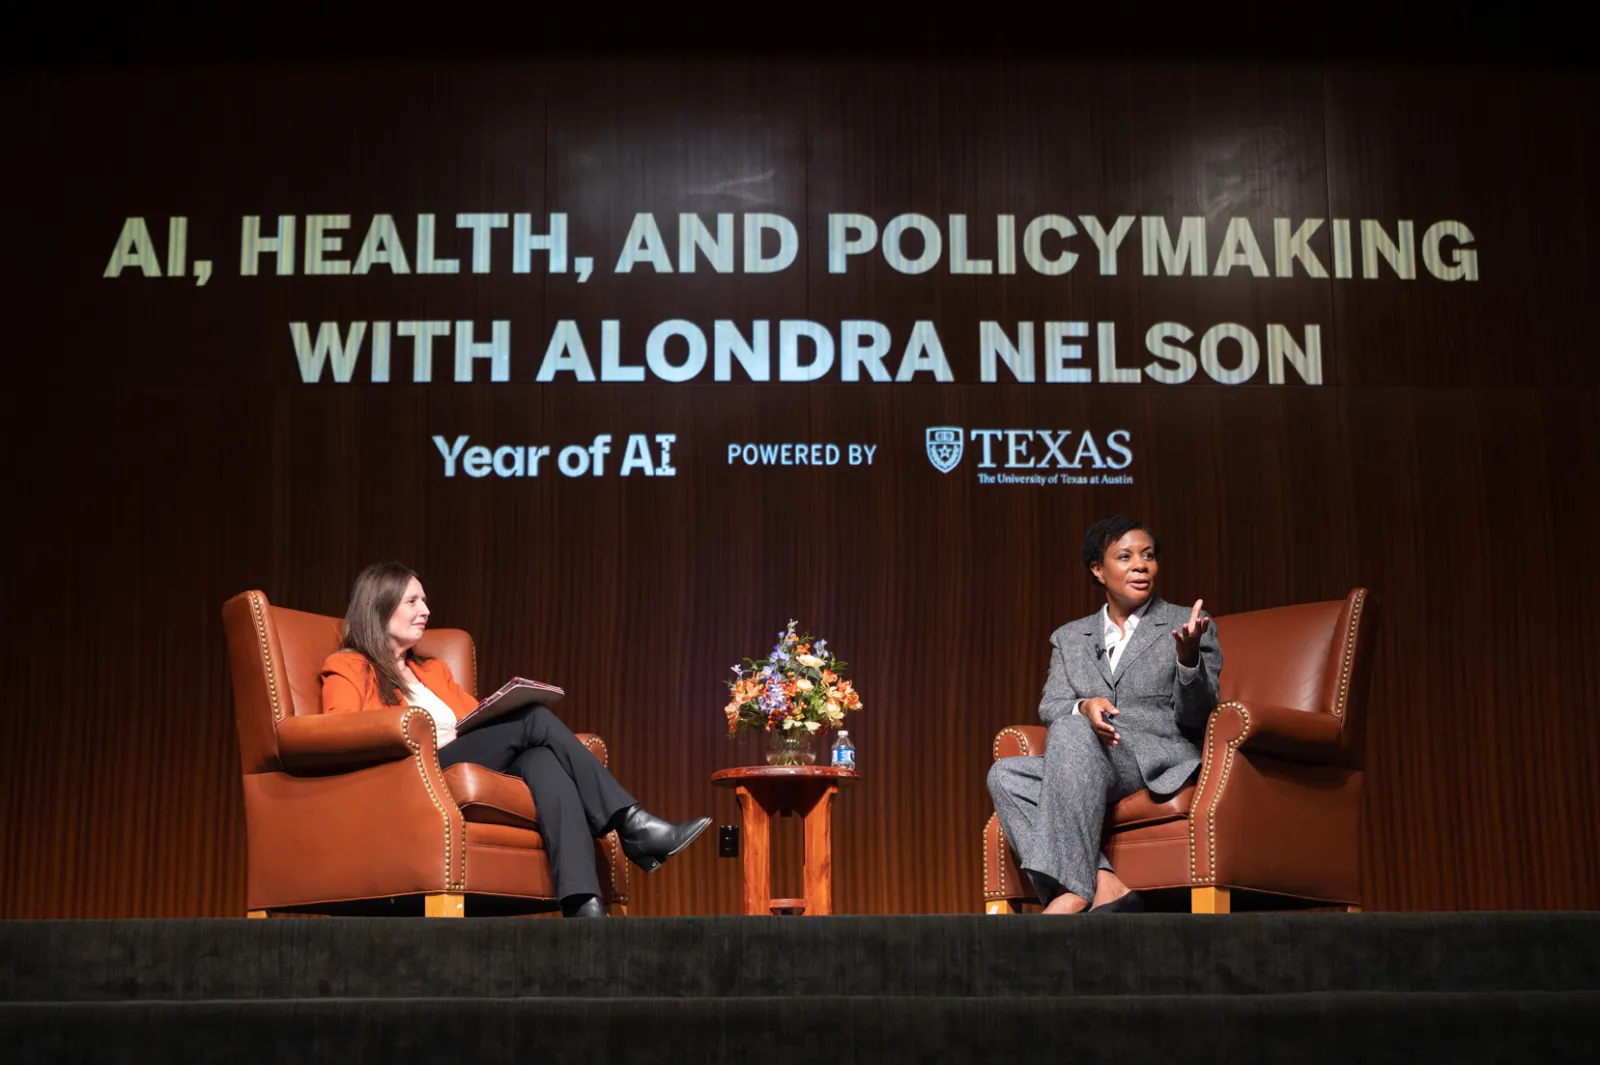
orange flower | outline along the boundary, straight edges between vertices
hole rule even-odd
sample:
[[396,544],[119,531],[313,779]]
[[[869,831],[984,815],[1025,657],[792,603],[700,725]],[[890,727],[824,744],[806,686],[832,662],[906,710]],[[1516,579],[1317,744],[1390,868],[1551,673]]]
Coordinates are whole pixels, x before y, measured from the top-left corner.
[[831,670],[823,669],[821,676],[822,681],[827,685],[833,685],[839,678]]
[[811,645],[808,643],[801,643],[796,649],[797,653],[804,654],[810,653]]

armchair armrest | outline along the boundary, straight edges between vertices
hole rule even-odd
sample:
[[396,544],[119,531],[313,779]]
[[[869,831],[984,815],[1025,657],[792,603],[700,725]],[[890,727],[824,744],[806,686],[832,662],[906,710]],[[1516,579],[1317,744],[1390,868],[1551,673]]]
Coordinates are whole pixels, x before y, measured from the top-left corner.
[[[1342,721],[1333,714],[1299,710],[1268,704],[1232,700],[1218,705],[1213,711],[1206,741],[1208,745],[1214,742],[1249,751],[1258,751],[1314,763],[1337,761],[1342,727]],[[1047,728],[1036,725],[1011,725],[1000,730],[993,742],[994,759],[1023,755],[1041,756],[1046,750]]]
[[1043,726],[1033,725],[1012,725],[1001,729],[995,738],[993,745],[993,753],[995,760],[1007,757],[1020,756],[1038,756],[1045,753],[1047,729]]
[[1342,720],[1331,713],[1301,710],[1268,704],[1231,700],[1219,704],[1213,711],[1206,736],[1206,746],[1225,745],[1241,750],[1268,753],[1310,763],[1332,763],[1339,759]]
[[293,771],[355,768],[412,756],[415,746],[435,747],[436,734],[432,719],[425,710],[409,705],[377,710],[287,717],[276,726],[280,757],[286,769]]
[[577,732],[574,736],[588,748],[603,765],[608,766],[608,749],[604,740],[598,735],[585,732]]

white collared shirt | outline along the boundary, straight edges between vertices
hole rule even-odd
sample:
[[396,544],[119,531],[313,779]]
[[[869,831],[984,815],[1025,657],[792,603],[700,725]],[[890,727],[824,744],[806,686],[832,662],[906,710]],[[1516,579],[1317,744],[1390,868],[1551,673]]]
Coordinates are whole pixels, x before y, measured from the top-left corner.
[[1119,629],[1109,616],[1109,606],[1103,606],[1101,613],[1103,623],[1104,639],[1109,667],[1114,674],[1123,651],[1132,638],[1152,600],[1148,600],[1126,619],[1124,629]]

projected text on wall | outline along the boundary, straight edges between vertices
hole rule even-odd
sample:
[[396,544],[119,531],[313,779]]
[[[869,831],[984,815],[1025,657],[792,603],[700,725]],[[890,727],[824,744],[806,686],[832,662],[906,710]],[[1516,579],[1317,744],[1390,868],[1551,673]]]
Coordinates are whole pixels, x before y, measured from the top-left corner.
[[[591,320],[560,316],[560,290],[552,290],[553,321],[526,339],[510,319],[406,317],[286,322],[285,350],[303,383],[479,381],[592,382],[972,382],[1053,385],[1104,383],[1321,385],[1328,353],[1317,321],[1123,322],[1067,313],[1053,301],[1006,318],[982,317],[958,330],[932,316],[894,324],[863,316],[821,322],[796,312],[754,319],[673,317],[645,323],[603,313]],[[828,213],[821,229],[822,259],[807,277],[816,287],[874,270],[907,277],[940,272],[999,290],[1021,278],[1063,278],[1079,273],[1152,287],[1179,278],[1216,285],[1294,286],[1312,282],[1477,282],[1476,238],[1464,223],[1444,219],[1420,227],[1410,219],[1274,218],[1262,233],[1248,218],[1064,215],[935,218],[910,212],[882,220],[857,212]],[[780,213],[635,215],[625,237],[607,255],[577,254],[568,214],[456,213],[453,226],[442,226],[438,215],[243,215],[232,283],[261,285],[297,275],[368,286],[399,275],[543,275],[556,283],[601,284],[607,275],[700,275],[711,288],[722,275],[767,275],[806,269],[800,227]],[[219,275],[212,260],[191,254],[187,216],[167,218],[164,256],[145,217],[126,218],[104,270],[106,279],[191,277],[201,289]]]

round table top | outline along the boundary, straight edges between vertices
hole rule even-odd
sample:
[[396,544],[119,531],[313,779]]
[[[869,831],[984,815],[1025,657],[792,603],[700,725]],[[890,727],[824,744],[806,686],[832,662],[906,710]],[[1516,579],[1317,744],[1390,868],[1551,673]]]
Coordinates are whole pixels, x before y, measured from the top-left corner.
[[825,781],[842,784],[860,780],[860,774],[852,769],[844,769],[827,766],[777,766],[759,765],[728,768],[714,772],[711,777],[713,783],[720,786],[734,786],[752,780],[792,780],[797,779]]

